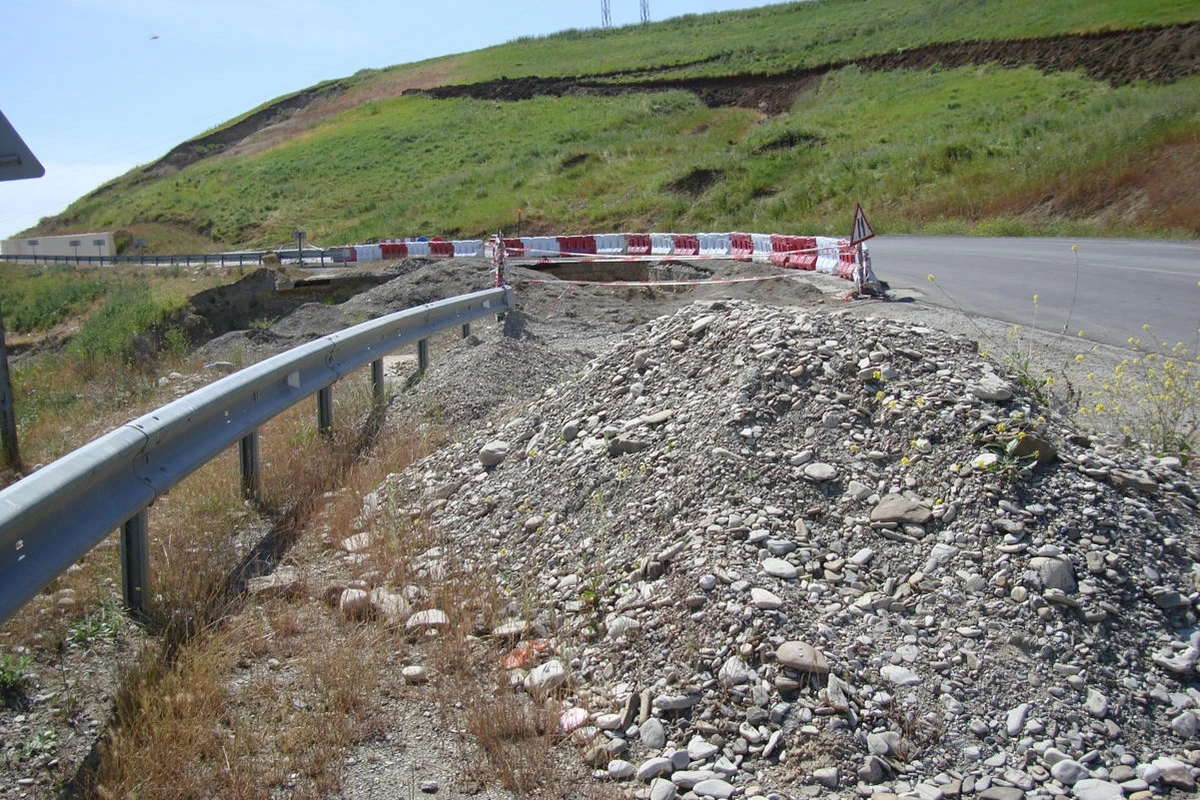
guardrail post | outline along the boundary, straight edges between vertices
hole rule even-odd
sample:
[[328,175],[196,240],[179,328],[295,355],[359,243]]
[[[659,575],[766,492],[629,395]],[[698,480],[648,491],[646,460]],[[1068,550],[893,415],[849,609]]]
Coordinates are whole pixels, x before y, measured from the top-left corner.
[[464,323],[461,328],[461,334],[463,339],[468,338],[471,334],[471,330],[470,323]]
[[258,499],[261,495],[261,479],[259,437],[259,432],[256,430],[243,437],[240,441],[239,447],[240,455],[242,495],[250,499]]
[[318,416],[318,430],[321,435],[328,436],[332,434],[333,413],[332,386],[328,386],[318,390],[317,394]]
[[371,362],[371,377],[374,402],[377,407],[383,405],[385,401],[384,365],[382,359],[377,359]]
[[429,352],[427,339],[420,339],[417,343],[418,371],[422,373],[426,371],[429,365]]
[[137,616],[144,612],[145,601],[149,593],[148,514],[147,509],[143,509],[123,524],[121,532],[121,552],[123,591],[124,603],[132,615]]

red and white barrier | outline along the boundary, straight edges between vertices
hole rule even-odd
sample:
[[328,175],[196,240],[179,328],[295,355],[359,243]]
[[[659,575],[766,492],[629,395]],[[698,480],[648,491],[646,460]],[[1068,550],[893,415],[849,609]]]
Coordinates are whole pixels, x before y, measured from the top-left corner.
[[609,233],[611,234],[597,234],[594,236],[596,244],[595,250],[596,254],[605,256],[624,255],[628,252],[629,245],[628,240],[629,236],[626,234]]
[[484,251],[483,240],[455,240],[452,242],[454,258],[463,258],[482,257]]
[[659,256],[662,255],[667,256],[675,254],[675,239],[673,234],[665,233],[650,233],[651,247],[651,255]]
[[[507,238],[503,240],[506,257],[545,261],[562,258],[591,260],[666,257],[690,259],[721,258],[771,264],[788,269],[816,271],[855,281],[876,281],[868,266],[859,264],[857,249],[845,238],[732,232],[728,233],[613,233]],[[331,250],[334,263],[417,257],[464,258],[497,258],[496,239],[446,241],[434,238],[428,239],[390,239],[377,244],[346,246]]]
[[712,233],[702,233],[697,235],[700,256],[720,258],[728,258],[733,254],[732,241],[732,234]]

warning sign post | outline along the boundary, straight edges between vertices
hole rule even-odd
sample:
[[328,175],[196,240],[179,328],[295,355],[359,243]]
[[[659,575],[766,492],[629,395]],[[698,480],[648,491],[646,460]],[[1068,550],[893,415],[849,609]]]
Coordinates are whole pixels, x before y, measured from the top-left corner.
[[869,224],[862,208],[861,204],[856,204],[856,208],[850,242],[851,246],[855,246],[866,240],[874,237],[875,233]]

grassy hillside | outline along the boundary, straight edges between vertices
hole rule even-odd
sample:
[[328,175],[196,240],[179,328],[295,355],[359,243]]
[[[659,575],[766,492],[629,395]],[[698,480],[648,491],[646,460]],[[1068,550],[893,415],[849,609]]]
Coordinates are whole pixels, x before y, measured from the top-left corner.
[[[683,18],[613,30],[575,31],[357,75],[270,103],[189,144],[188,156],[131,172],[38,226],[39,234],[106,228],[148,238],[151,251],[281,245],[297,224],[321,245],[417,234],[477,237],[501,227],[514,233],[517,207],[524,209],[522,233],[668,229],[845,233],[855,201],[864,203],[877,231],[1200,236],[1200,74],[1157,83],[1114,84],[1079,71],[1051,72],[1024,65],[984,63],[881,71],[849,63],[941,42],[1008,40],[1176,24],[1200,19],[1195,3],[1163,0],[1053,3],[988,0],[827,0]],[[780,115],[746,104],[707,105],[684,89],[639,88],[639,83],[702,78],[737,82],[806,69],[820,71],[798,87]],[[540,95],[519,100],[435,99],[405,90],[536,76],[624,84],[621,94]],[[1147,59],[1154,54],[1113,52],[1113,59]]]

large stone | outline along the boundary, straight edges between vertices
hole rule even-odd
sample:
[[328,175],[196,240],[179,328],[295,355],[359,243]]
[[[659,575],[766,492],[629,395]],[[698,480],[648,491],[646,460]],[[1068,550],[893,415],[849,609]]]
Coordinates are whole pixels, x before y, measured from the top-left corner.
[[891,769],[883,759],[874,755],[868,755],[859,769],[857,775],[860,782],[867,784],[877,784],[886,780],[891,773]]
[[776,660],[783,665],[799,671],[820,674],[828,674],[829,668],[827,660],[822,652],[806,642],[800,641],[786,641],[777,648],[775,655]]
[[720,779],[708,779],[695,784],[692,790],[694,794],[701,797],[705,796],[717,798],[719,800],[726,800],[732,796],[734,792],[734,786],[725,781]]
[[991,402],[1003,402],[1012,398],[1013,393],[1009,384],[1001,378],[993,373],[989,373],[982,377],[967,390],[978,399]]
[[744,660],[737,656],[731,656],[722,665],[718,672],[718,678],[723,685],[730,686],[736,686],[749,683],[757,679],[757,675],[753,669],[748,666]]
[[721,752],[719,748],[701,737],[697,736],[691,739],[687,746],[687,752],[691,761],[696,762],[701,762],[706,761],[714,757]]
[[1048,441],[1038,436],[1031,434],[1024,434],[1011,440],[1006,449],[1009,455],[1016,458],[1034,458],[1038,465],[1046,465],[1056,460],[1057,456],[1056,448]]
[[665,757],[655,757],[649,759],[641,764],[638,768],[635,776],[638,781],[647,781],[667,775],[672,771],[672,764],[670,759]]
[[1071,786],[1089,776],[1089,769],[1079,762],[1069,758],[1054,763],[1050,770],[1052,777],[1064,785]]
[[690,790],[698,783],[707,780],[720,778],[720,774],[712,770],[703,769],[699,770],[682,770],[671,773],[671,781],[679,788],[685,790]]
[[1072,565],[1064,559],[1055,557],[1035,557],[1030,560],[1030,565],[1038,574],[1043,586],[1048,589],[1058,589],[1069,594],[1074,594],[1077,590],[1077,584]]
[[1159,771],[1159,779],[1164,785],[1189,791],[1195,789],[1195,780],[1187,763],[1171,757],[1164,756],[1155,759],[1151,762],[1151,766]]
[[416,612],[409,616],[405,624],[408,630],[425,629],[437,629],[445,627],[449,624],[449,619],[446,613],[439,609],[427,609]]
[[656,778],[651,781],[649,798],[652,800],[674,800],[678,796],[675,784],[669,780],[661,778]]
[[831,480],[836,477],[837,471],[834,466],[826,463],[819,462],[816,462],[805,465],[804,469],[804,475],[809,479],[816,482],[825,482]]
[[564,683],[566,679],[566,672],[562,663],[556,659],[552,659],[533,668],[525,678],[525,686],[527,690],[536,695],[546,695]]
[[418,665],[410,665],[402,668],[401,674],[406,683],[416,685],[425,684],[428,680],[428,675],[425,667]]
[[1017,787],[993,785],[977,794],[977,800],[1024,800],[1025,796],[1025,791]]
[[900,494],[893,493],[884,496],[872,510],[870,516],[871,522],[897,522],[901,523],[926,524],[932,519],[932,510],[927,506],[919,501]]
[[1172,719],[1170,726],[1173,732],[1182,739],[1186,741],[1194,739],[1200,729],[1200,720],[1194,711],[1188,710]]
[[785,560],[772,557],[768,557],[762,561],[762,567],[765,572],[771,576],[788,580],[796,578],[798,574],[797,568]]
[[819,768],[813,771],[812,776],[817,783],[829,789],[837,789],[840,782],[840,774],[838,768],[834,767],[827,767],[825,768]]
[[411,614],[411,605],[404,596],[387,590],[383,588],[377,588],[370,591],[369,598],[372,609],[390,625],[398,625],[406,623]]
[[371,607],[369,594],[365,589],[347,588],[341,592],[338,605],[341,612],[349,618],[364,618],[370,615]]
[[666,732],[663,723],[657,718],[651,717],[644,722],[639,728],[639,735],[641,740],[644,745],[652,750],[657,750],[662,748],[666,742]]
[[502,440],[493,440],[484,445],[479,454],[480,463],[486,468],[490,468],[498,465],[504,461],[508,454],[510,447],[509,442]]
[[918,675],[908,668],[896,665],[889,664],[883,666],[880,671],[882,677],[890,683],[897,686],[911,686],[921,684],[922,680]]
[[1099,779],[1087,778],[1075,783],[1072,787],[1072,793],[1077,800],[1122,800],[1124,794],[1120,785],[1116,783]]
[[760,610],[776,610],[782,607],[783,603],[782,599],[773,593],[765,589],[757,587],[754,587],[750,590],[751,594],[751,605]]

